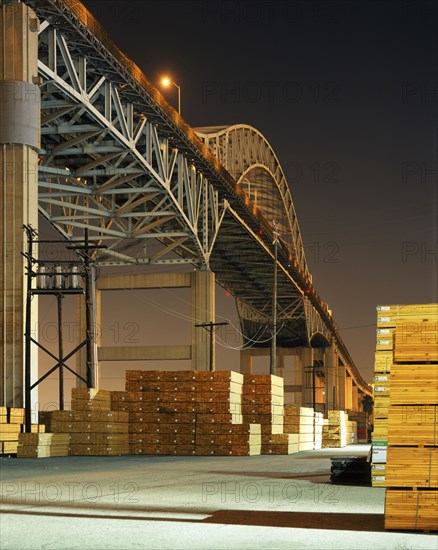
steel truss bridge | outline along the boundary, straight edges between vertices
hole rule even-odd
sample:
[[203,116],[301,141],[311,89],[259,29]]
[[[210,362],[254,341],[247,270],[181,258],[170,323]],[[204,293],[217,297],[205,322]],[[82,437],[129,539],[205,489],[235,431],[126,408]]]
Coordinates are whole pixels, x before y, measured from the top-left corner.
[[278,159],[266,139],[256,129],[245,125],[192,129],[167,102],[136,65],[121,52],[86,8],[77,0],[27,0],[40,20],[38,61],[41,95],[41,148],[39,156],[39,211],[69,241],[82,241],[86,229],[91,243],[107,245],[97,259],[104,265],[127,264],[193,264],[197,269],[214,271],[218,282],[235,296],[244,333],[250,338],[271,321],[274,249],[274,219],[279,235],[277,254],[279,347],[313,346],[321,348],[333,343],[348,373],[362,393],[371,395],[371,390],[358,371],[343,342],[329,310],[314,288],[307,264],[296,213],[288,185]]

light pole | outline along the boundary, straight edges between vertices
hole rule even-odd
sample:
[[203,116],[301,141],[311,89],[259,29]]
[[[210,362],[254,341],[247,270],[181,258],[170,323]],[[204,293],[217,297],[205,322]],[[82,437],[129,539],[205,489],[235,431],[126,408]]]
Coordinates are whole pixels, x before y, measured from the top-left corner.
[[272,309],[272,337],[271,344],[270,367],[270,374],[275,376],[276,372],[276,362],[277,348],[276,344],[277,330],[277,269],[278,247],[278,224],[274,219],[273,223],[274,229],[274,239],[273,243],[274,247],[274,269],[273,286]]
[[180,86],[176,84],[173,80],[168,77],[163,77],[161,81],[162,86],[166,88],[167,88],[171,85],[175,86],[177,88],[178,96],[178,113],[181,114],[181,90]]

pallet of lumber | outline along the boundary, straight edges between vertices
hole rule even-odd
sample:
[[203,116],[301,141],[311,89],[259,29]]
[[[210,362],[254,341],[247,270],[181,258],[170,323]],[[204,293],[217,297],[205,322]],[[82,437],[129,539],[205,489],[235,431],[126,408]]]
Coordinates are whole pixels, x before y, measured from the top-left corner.
[[324,423],[323,428],[322,448],[333,447],[337,448],[346,446],[347,442],[347,428],[346,424],[347,418],[345,411],[339,410],[328,411],[327,422]]
[[299,434],[288,434],[263,434],[262,439],[261,454],[265,455],[272,454],[293,454],[299,451]]
[[244,375],[242,391],[242,413],[245,421],[262,425],[262,433],[279,434],[283,434],[284,426],[284,384],[282,378],[272,375]]
[[411,487],[438,488],[438,447],[395,447],[389,446],[387,458],[386,469],[387,487]]
[[391,373],[391,405],[397,405],[436,404],[438,393],[438,364],[424,364],[410,363],[408,364],[394,364]]
[[17,450],[17,458],[44,458],[65,456],[69,455],[70,434],[40,433],[24,433],[19,435],[19,438]]
[[413,362],[438,361],[438,315],[433,320],[429,318],[424,319],[420,322],[403,322],[397,323],[395,331],[396,346],[394,353],[394,362]]
[[384,523],[385,529],[421,530],[430,531],[438,531],[438,490],[432,490],[387,489],[385,499],[385,512]]
[[17,453],[18,443],[18,439],[15,441],[0,441],[0,454],[4,455],[15,454]]
[[390,374],[393,361],[393,351],[376,351],[375,355],[374,366],[374,372],[377,376],[377,374]]
[[111,404],[110,391],[90,388],[72,388],[71,409],[74,410],[110,410]]
[[413,446],[411,445],[420,446],[438,446],[438,405],[391,405],[389,409],[388,424],[388,443],[392,446]]

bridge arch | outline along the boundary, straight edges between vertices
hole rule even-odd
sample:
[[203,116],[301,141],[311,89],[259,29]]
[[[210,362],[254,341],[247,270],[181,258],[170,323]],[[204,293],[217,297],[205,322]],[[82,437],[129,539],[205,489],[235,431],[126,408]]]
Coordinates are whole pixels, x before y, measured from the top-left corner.
[[244,124],[234,124],[236,125],[195,128],[196,133],[204,142],[264,215],[270,224],[275,220],[278,224],[280,236],[293,254],[304,273],[309,274],[297,217],[291,195],[289,186],[280,163],[272,147],[264,136],[254,127]]

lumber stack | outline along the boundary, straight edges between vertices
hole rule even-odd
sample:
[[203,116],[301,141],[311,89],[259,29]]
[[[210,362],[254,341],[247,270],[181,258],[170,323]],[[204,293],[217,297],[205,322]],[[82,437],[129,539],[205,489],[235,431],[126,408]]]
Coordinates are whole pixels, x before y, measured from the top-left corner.
[[113,407],[126,409],[130,415],[130,450],[131,454],[198,455],[245,455],[260,454],[261,437],[260,426],[250,426],[248,422],[243,425],[242,402],[243,375],[230,371],[201,372],[187,371],[166,372],[156,371],[127,371],[126,393],[113,396]]
[[284,389],[283,378],[276,376],[267,374],[253,375],[245,374],[243,382],[242,413],[247,422],[252,423],[261,424],[262,428],[262,434],[284,434]]
[[69,454],[70,434],[66,433],[21,433],[19,436],[19,440],[17,452],[17,458],[42,458],[68,456]]
[[[25,408],[20,408],[8,407],[0,406],[0,455],[16,454],[20,435],[20,434],[25,432]],[[31,433],[38,433],[46,431],[44,425],[38,424],[31,424]]]
[[224,456],[229,455],[240,456],[259,455],[261,450],[261,428],[260,423],[253,423],[243,420],[244,376],[232,371],[196,372],[196,398],[195,437],[194,454],[202,456]]
[[74,410],[81,411],[79,410],[91,411],[95,410],[110,411],[111,404],[110,391],[90,388],[72,388],[72,392],[71,409]]
[[368,436],[369,416],[367,412],[359,411],[354,411],[348,410],[347,412],[349,420],[356,421],[357,425],[357,443],[368,443]]
[[438,398],[438,332],[437,328],[438,316],[438,304],[425,304],[420,306],[397,306],[397,320],[394,332],[394,352],[390,378],[391,389],[388,413],[388,445],[386,469],[385,525],[386,529],[431,530],[438,530],[438,436],[437,432]]
[[55,434],[67,434],[69,438],[69,454],[73,456],[111,456],[128,454],[128,413],[106,410],[90,409],[89,410],[53,411],[49,412],[51,431]]
[[348,417],[344,411],[339,410],[328,411],[328,417],[327,421],[323,426],[322,448],[333,447],[337,448],[346,446],[347,442],[347,426],[346,422]]
[[[172,372],[150,371],[126,371],[126,387],[125,398],[121,393],[119,402],[121,407],[125,408],[129,413],[129,444],[130,454],[187,455],[194,454],[196,410],[196,373],[191,371]],[[115,404],[113,399],[113,408],[120,408]]]
[[286,433],[298,435],[298,451],[312,450],[314,447],[314,434],[315,414],[313,408],[296,406],[296,405],[289,404],[284,406],[284,432]]
[[347,417],[346,424],[346,445],[358,443],[357,442],[357,422],[349,419],[348,415],[345,416]]
[[196,442],[194,450],[194,454],[200,456],[223,455],[243,456],[260,455],[262,446],[261,424],[249,423],[233,424],[229,422],[217,421],[215,414],[201,414],[197,416],[196,427]]
[[395,326],[397,321],[397,310],[392,306],[381,305],[377,307],[376,349],[375,355],[374,374],[373,384],[374,388],[374,421],[372,437],[372,463],[371,467],[372,475],[372,486],[378,487],[385,486],[386,480],[386,467],[387,443],[388,439],[387,434],[387,429],[390,386],[390,374],[393,362],[393,347]]

